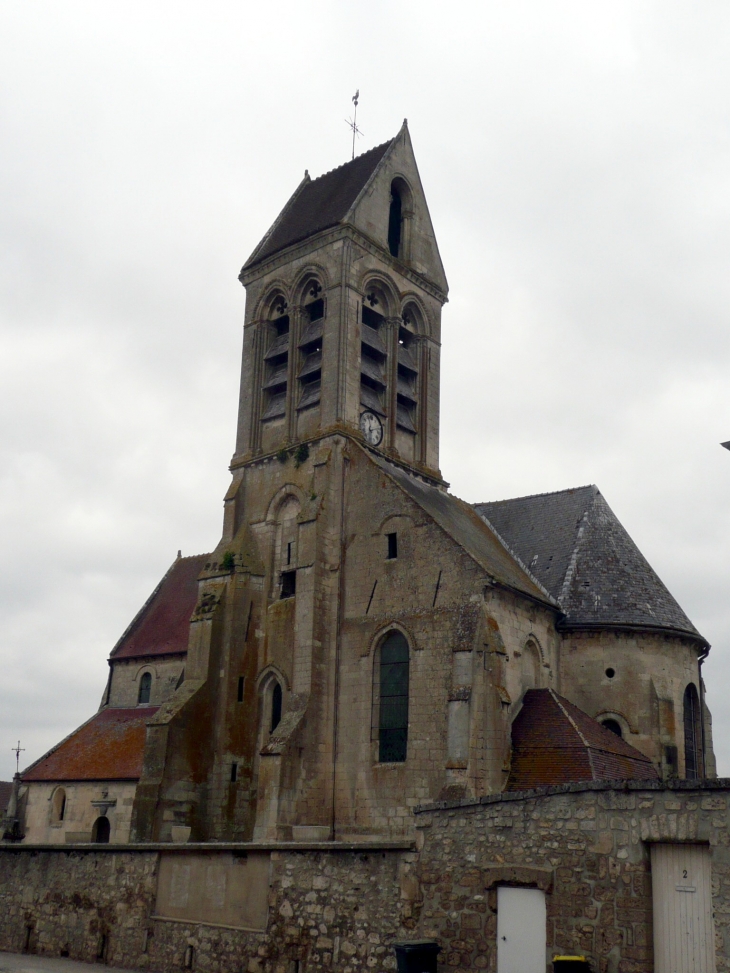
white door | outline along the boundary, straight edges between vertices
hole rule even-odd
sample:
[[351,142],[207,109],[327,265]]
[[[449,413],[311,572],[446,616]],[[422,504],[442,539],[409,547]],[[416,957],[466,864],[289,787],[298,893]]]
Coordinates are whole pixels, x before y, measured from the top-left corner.
[[715,973],[714,929],[711,892],[711,854],[708,846],[687,844],[651,844],[651,854],[655,973]]
[[534,889],[498,887],[497,928],[498,946],[497,973],[545,973],[547,963],[546,956],[546,905],[544,892]]

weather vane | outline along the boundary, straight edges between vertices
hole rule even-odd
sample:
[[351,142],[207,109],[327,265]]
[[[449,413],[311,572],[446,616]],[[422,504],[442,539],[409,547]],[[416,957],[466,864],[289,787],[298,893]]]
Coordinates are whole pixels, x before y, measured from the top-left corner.
[[357,110],[359,98],[359,88],[351,99],[354,105],[354,117],[351,119],[346,119],[346,124],[352,129],[352,160],[355,156],[355,140],[357,135],[363,136],[363,134],[357,125]]
[[15,747],[11,747],[11,751],[15,753],[16,757],[16,774],[19,773],[19,758],[20,752],[24,752],[25,748],[20,748],[20,740]]

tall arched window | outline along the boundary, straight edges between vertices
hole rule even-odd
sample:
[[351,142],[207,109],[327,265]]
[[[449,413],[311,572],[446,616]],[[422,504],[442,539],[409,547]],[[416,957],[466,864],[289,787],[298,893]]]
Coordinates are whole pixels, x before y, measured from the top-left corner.
[[683,706],[685,749],[685,779],[698,779],[702,777],[704,772],[703,762],[701,717],[699,696],[695,684],[689,684],[685,689]]
[[145,672],[142,676],[140,680],[138,696],[138,704],[145,704],[150,702],[152,679],[150,672]]
[[389,214],[388,237],[388,243],[390,254],[396,257],[400,256],[401,240],[402,204],[401,193],[395,180],[391,186],[391,194]]
[[92,843],[109,843],[110,837],[110,823],[108,818],[104,816],[97,818],[92,828]]
[[281,721],[283,697],[281,685],[277,681],[272,691],[271,702],[271,711],[270,732],[273,733]]
[[62,823],[65,817],[66,803],[66,793],[63,787],[58,787],[53,795],[52,808],[52,817],[53,823]]
[[407,640],[401,632],[393,631],[387,635],[380,647],[379,682],[379,762],[402,762],[406,760],[407,752],[408,721],[409,665],[409,648]]
[[267,332],[267,343],[264,356],[264,373],[263,377],[264,407],[262,419],[266,420],[284,417],[286,411],[290,326],[287,301],[281,295],[273,301]]

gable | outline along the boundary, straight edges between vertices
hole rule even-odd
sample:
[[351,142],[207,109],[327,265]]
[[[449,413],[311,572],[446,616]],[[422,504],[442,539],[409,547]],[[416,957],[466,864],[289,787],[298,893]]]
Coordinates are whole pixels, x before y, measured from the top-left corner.
[[485,522],[474,511],[470,505],[408,473],[404,469],[366,451],[370,460],[385,473],[412,500],[470,557],[494,580],[511,589],[548,605],[555,604],[549,593],[538,584],[524,569]]

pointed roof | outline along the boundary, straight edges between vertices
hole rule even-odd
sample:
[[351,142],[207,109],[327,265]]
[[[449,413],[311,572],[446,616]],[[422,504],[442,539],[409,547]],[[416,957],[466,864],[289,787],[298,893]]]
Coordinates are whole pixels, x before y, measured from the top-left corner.
[[334,226],[342,221],[395,140],[391,139],[313,180],[307,174],[287,203],[279,216],[244,265],[244,270],[286,248],[317,233]]
[[565,613],[564,627],[626,627],[649,630],[661,629],[687,635],[707,644],[642,554],[613,512],[596,486],[592,485],[557,492],[473,505],[479,514],[489,522],[531,572],[551,593]]
[[389,462],[378,456],[365,451],[369,458],[399,486],[413,500],[496,581],[542,602],[557,605],[550,593],[530,574],[482,517],[478,516],[470,505],[454,496],[410,474],[401,467]]
[[658,780],[658,772],[649,758],[551,689],[532,689],[525,693],[522,708],[512,724],[512,756],[510,774],[506,789],[512,791],[590,780]]
[[177,558],[168,570],[159,584],[128,627],[111,653],[111,659],[134,658],[167,655],[182,655],[187,654],[190,618],[197,603],[198,595],[197,579],[210,555],[202,555]]
[[22,773],[22,781],[137,780],[141,775],[147,723],[159,707],[142,706],[133,708],[107,708],[100,711]]

